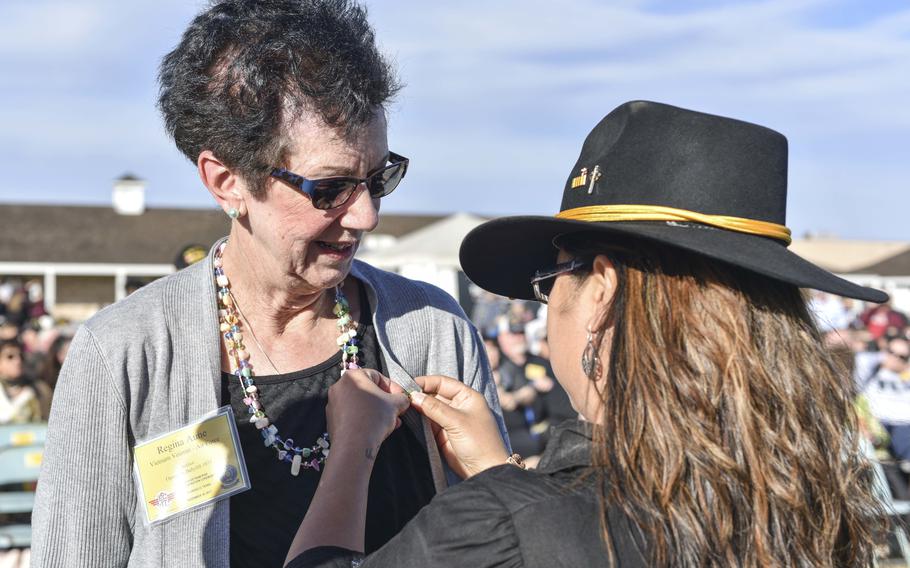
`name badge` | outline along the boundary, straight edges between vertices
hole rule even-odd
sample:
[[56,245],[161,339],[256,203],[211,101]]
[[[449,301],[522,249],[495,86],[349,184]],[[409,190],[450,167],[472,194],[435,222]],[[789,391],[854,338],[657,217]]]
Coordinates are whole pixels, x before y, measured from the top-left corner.
[[137,444],[134,448],[134,474],[146,523],[152,525],[204,505],[250,489],[250,484],[231,407],[225,406],[191,424]]

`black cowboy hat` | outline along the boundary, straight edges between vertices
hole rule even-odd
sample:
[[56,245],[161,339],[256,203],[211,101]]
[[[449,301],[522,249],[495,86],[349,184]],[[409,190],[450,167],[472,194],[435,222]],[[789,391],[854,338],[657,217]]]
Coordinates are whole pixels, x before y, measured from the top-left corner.
[[878,290],[860,286],[836,276],[789,251],[790,232],[785,226],[788,151],[786,138],[778,132],[750,123],[647,101],[623,103],[600,121],[588,136],[565,185],[560,212],[556,217],[518,216],[492,220],[472,230],[463,241],[460,253],[461,266],[471,281],[492,292],[513,298],[535,299],[530,281],[536,271],[553,267],[557,253],[553,239],[569,233],[590,232],[640,238],[684,249],[804,288],[811,288],[866,301],[885,302],[889,296]]

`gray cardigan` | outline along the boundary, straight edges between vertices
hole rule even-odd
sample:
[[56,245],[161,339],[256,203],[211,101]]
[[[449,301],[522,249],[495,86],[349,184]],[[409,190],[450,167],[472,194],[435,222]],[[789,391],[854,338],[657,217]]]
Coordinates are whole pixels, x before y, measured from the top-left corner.
[[[125,299],[101,311],[80,328],[70,348],[55,393],[33,518],[32,565],[38,568],[122,566],[139,567],[190,566],[225,567],[229,565],[229,498],[177,516],[151,528],[144,524],[132,476],[132,447],[136,442],[177,428],[220,407],[221,362],[215,288],[211,253],[206,260],[147,286]],[[496,413],[505,440],[506,435],[489,366],[480,338],[456,302],[447,294],[428,284],[412,281],[356,261],[351,273],[366,286],[376,332],[391,378],[399,380],[431,373],[457,377],[483,394]],[[458,480],[446,467],[446,475],[426,422],[412,411],[405,421],[427,444],[437,491]]]

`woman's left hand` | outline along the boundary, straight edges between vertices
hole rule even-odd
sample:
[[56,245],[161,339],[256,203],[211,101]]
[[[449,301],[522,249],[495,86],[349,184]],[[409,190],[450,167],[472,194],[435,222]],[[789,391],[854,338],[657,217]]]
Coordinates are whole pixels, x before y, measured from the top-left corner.
[[363,446],[367,451],[377,451],[382,442],[400,425],[399,416],[409,408],[409,400],[403,390],[386,377],[377,371],[369,369],[346,370],[341,378],[329,390],[329,401],[326,409],[329,435],[333,449],[354,443],[359,446]]
[[417,411],[429,418],[441,453],[455,473],[465,479],[494,466],[505,464],[509,456],[494,415],[481,394],[458,380],[442,376],[426,376],[414,378],[424,391],[412,393],[412,404]]

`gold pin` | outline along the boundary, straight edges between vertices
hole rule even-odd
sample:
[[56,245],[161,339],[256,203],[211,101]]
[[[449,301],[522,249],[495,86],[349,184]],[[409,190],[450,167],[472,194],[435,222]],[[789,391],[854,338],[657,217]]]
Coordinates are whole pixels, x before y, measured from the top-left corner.
[[590,194],[589,195],[593,193],[595,185],[602,174],[601,174],[599,165],[596,165],[592,173],[590,185],[587,193]]
[[587,182],[587,175],[588,171],[587,168],[582,168],[579,176],[575,177],[571,180],[571,188],[574,189],[579,187],[583,187]]

